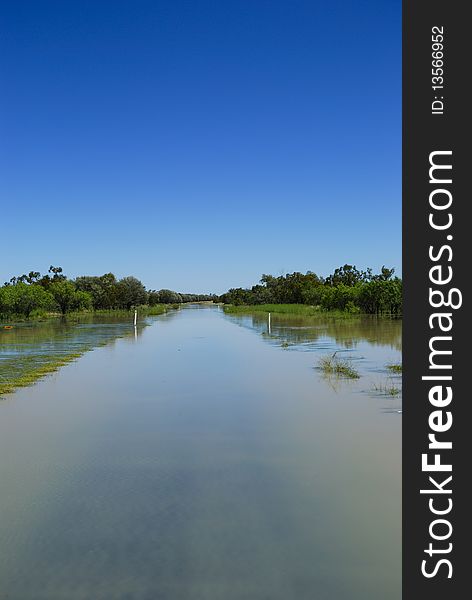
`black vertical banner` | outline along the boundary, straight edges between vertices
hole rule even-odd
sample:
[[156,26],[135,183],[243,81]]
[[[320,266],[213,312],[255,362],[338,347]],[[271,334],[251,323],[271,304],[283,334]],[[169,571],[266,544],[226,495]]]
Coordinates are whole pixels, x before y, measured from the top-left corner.
[[463,599],[472,595],[468,583],[472,570],[469,564],[470,548],[470,517],[467,510],[471,502],[466,489],[469,479],[471,453],[469,443],[472,439],[471,394],[468,384],[472,376],[472,351],[468,345],[470,326],[468,282],[471,276],[470,267],[472,234],[468,230],[471,224],[467,217],[471,203],[472,155],[468,147],[471,133],[469,92],[472,54],[470,47],[472,37],[467,17],[468,3],[456,1],[411,0],[403,2],[403,219],[404,335],[403,488],[403,600]]

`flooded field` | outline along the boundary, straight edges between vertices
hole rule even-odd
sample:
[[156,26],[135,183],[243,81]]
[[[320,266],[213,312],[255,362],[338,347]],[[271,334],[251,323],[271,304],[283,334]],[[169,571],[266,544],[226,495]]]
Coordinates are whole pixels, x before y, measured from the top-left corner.
[[147,319],[141,320],[136,328],[131,327],[131,317],[102,316],[84,315],[79,318],[55,319],[17,323],[12,326],[0,327],[0,395],[18,386],[28,385],[37,378],[38,371],[42,370],[46,373],[80,357],[83,353],[114,342],[121,337],[136,337],[141,334],[142,330],[150,321]]
[[[135,330],[127,320],[25,325],[0,336],[0,359],[3,365],[30,357],[95,349],[32,386],[5,396],[0,402],[0,600],[272,600],[400,600],[401,588],[401,377],[387,367],[401,363],[401,321],[384,319],[310,319],[257,315],[229,316],[218,307],[194,306],[153,318]],[[326,374],[319,361],[333,355],[349,362],[357,378]]]

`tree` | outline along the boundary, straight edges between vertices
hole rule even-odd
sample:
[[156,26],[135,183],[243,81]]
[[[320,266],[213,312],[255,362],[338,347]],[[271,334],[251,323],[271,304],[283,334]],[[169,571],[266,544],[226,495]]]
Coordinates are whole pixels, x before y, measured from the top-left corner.
[[92,296],[87,292],[79,290],[76,290],[74,299],[73,299],[71,308],[78,311],[83,310],[89,310],[93,308],[93,303]]
[[74,281],[77,289],[88,293],[91,295],[94,309],[113,309],[117,304],[117,299],[118,293],[116,276],[112,273],[108,273],[101,276],[83,276],[79,277]]
[[51,265],[48,271],[51,275],[47,274],[38,279],[38,283],[47,289],[53,282],[67,281],[67,277],[63,273],[62,267],[56,267]]
[[251,289],[233,288],[220,297],[221,302],[237,305],[248,304],[307,304],[320,307],[324,310],[341,310],[353,313],[363,312],[374,314],[402,314],[402,281],[393,277],[394,270],[383,266],[380,273],[374,275],[370,267],[365,271],[358,270],[355,266],[345,264],[324,280],[311,271],[305,273],[295,272],[276,277],[266,274],[262,275],[260,285],[255,285]]
[[75,286],[72,282],[64,280],[52,282],[48,288],[61,312],[63,315],[72,310],[80,310],[86,308],[90,308],[92,305],[92,296],[86,292],[80,290],[76,290]]
[[0,315],[8,315],[14,312],[15,301],[15,297],[14,286],[7,282],[0,289]]
[[372,281],[387,281],[391,280],[395,271],[395,269],[394,268],[390,269],[384,266],[382,266],[381,271],[380,273],[371,277]]
[[31,284],[36,283],[37,283],[41,275],[40,272],[36,271],[30,271],[27,276],[27,283]]
[[367,313],[374,314],[388,313],[389,314],[402,314],[402,282],[397,278],[391,280],[387,280],[375,279],[363,285],[359,294],[359,304],[362,311]]
[[178,293],[174,291],[166,289],[161,289],[158,293],[159,303],[172,304],[182,303],[182,296]]
[[232,288],[225,294],[221,298],[223,302],[235,305],[253,304],[253,297],[250,290],[241,288]]
[[333,274],[328,277],[325,282],[326,285],[335,286],[342,284],[346,286],[353,286],[360,282],[365,281],[367,276],[366,272],[358,270],[355,266],[347,264],[336,269]]
[[155,290],[152,290],[148,291],[148,304],[151,306],[155,306],[155,305],[160,303],[160,299],[159,292]]
[[4,314],[17,314],[24,315],[27,319],[34,310],[42,309],[47,310],[52,308],[54,304],[53,299],[49,293],[40,286],[35,284],[29,285],[21,281],[13,285],[6,286],[0,289],[0,312]]
[[66,277],[63,273],[63,271],[62,267],[56,267],[52,265],[51,265],[48,271],[48,272],[53,274],[52,279],[56,281],[60,281],[66,279]]
[[134,306],[138,306],[146,303],[147,299],[147,294],[144,285],[135,277],[130,276],[119,280],[116,285],[117,299],[118,305],[122,308],[130,309]]

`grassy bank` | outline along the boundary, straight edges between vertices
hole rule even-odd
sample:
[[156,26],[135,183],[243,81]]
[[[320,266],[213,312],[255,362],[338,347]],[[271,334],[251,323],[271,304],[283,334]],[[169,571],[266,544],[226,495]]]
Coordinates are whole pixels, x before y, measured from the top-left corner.
[[[130,317],[132,320],[134,313],[134,309],[127,310],[123,309],[103,309],[99,310],[81,311],[68,313],[65,317],[73,317],[75,318],[86,315],[103,316]],[[159,304],[152,306],[144,305],[137,308],[138,317],[151,316],[155,316],[163,314],[170,309],[176,309],[181,308],[179,304],[170,305],[164,304]],[[56,313],[52,316],[62,316]]]
[[324,310],[317,306],[312,306],[300,304],[263,304],[259,305],[224,305],[224,311],[229,314],[240,314],[269,313],[276,315],[280,314],[288,317],[292,316],[299,317],[314,317],[319,316],[348,319],[359,316],[359,313],[351,313],[346,311],[332,310],[328,311]]
[[[81,317],[94,316],[99,316],[124,317],[128,316],[132,320],[134,313],[134,309],[129,310],[121,309],[102,309],[98,310],[89,310],[73,311],[69,312],[64,315],[61,312],[35,311],[27,318],[23,315],[14,314],[8,315],[0,315],[0,327],[14,323],[42,322],[51,319],[77,319]],[[152,306],[145,305],[138,307],[138,317],[149,316],[155,316],[163,314],[170,309],[176,309],[181,308],[179,304],[168,305],[164,304],[159,304]]]

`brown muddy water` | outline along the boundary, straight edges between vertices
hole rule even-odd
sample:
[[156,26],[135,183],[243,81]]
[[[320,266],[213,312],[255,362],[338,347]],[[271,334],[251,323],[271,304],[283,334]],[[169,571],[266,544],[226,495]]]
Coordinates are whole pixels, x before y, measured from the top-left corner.
[[[149,326],[88,353],[51,376],[0,400],[0,600],[400,600],[401,592],[401,397],[379,392],[386,381],[393,381],[385,365],[401,362],[401,322],[362,318],[344,321],[272,318],[270,329],[265,316],[228,317],[217,307],[191,307],[148,320]],[[335,352],[349,359],[361,377],[355,380],[327,377],[315,368],[320,358]]]

